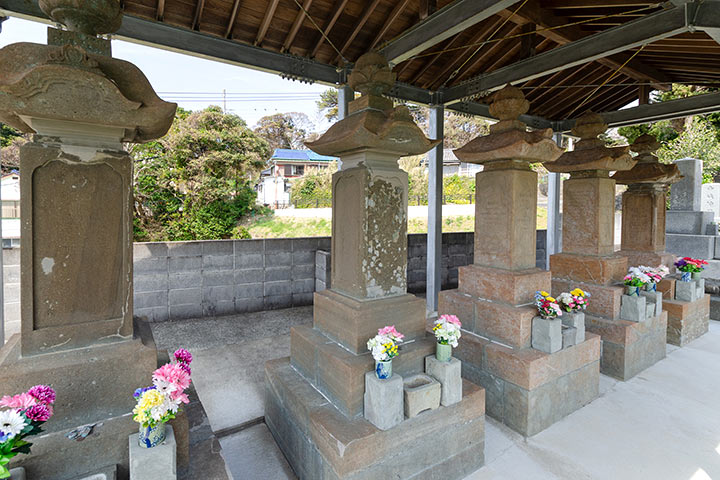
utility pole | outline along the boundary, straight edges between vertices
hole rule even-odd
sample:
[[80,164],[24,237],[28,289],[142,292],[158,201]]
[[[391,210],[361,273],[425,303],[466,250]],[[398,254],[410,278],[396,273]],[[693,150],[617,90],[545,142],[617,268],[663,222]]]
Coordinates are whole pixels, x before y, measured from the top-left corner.
[[223,89],[223,112],[224,114],[227,113],[226,104],[226,89]]

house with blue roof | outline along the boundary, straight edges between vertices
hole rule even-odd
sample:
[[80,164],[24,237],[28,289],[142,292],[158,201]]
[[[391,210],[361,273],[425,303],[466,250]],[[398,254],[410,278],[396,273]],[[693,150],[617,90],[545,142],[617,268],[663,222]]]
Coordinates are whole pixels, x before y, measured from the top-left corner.
[[309,150],[281,149],[275,149],[268,162],[268,168],[262,172],[258,188],[258,202],[273,208],[282,208],[290,205],[290,186],[293,179],[303,176],[309,168],[325,169],[334,161],[340,161],[337,157],[321,155]]

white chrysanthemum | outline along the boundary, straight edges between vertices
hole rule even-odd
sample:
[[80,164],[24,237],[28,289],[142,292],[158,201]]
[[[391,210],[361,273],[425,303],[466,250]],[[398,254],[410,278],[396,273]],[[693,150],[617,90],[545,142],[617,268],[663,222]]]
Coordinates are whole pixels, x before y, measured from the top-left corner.
[[154,378],[153,383],[156,388],[158,392],[164,395],[168,395],[178,389],[177,385],[160,378]]
[[26,421],[16,410],[2,410],[0,413],[0,432],[9,439],[13,438],[21,432],[26,427]]

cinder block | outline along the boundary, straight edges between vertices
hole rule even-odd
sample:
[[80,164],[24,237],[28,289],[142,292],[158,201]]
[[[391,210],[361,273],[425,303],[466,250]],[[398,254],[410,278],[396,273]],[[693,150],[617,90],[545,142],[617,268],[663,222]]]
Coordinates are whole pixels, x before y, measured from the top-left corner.
[[168,293],[166,289],[161,291],[151,292],[142,292],[134,294],[134,308],[143,308],[163,306],[168,306]]
[[311,264],[309,265],[294,265],[291,269],[291,275],[293,280],[314,279],[315,277],[315,266]]
[[292,266],[292,253],[289,251],[276,251],[268,254],[266,249],[266,253],[264,257],[265,267],[281,266]]
[[139,446],[138,441],[138,434],[136,433],[129,436],[129,464],[130,478],[133,480],[176,480],[177,476],[176,443],[172,427],[166,424],[166,440],[162,443],[152,448],[144,448]]
[[260,253],[250,253],[246,254],[235,255],[235,269],[256,268],[262,268],[264,265],[264,255]]
[[282,239],[275,238],[271,239],[265,239],[265,254],[272,252],[273,253],[284,252],[291,253],[293,240],[291,239]]
[[403,407],[403,380],[402,376],[395,374],[387,379],[378,379],[374,371],[365,373],[364,414],[365,418],[379,429],[383,430],[387,430],[399,424],[404,420]]
[[317,237],[307,237],[303,238],[293,238],[291,244],[292,242],[292,251],[296,252],[308,250],[314,251],[318,249],[318,244],[319,242]]
[[305,250],[303,251],[294,251],[292,254],[292,265],[307,265],[315,263],[315,251],[309,250]]
[[213,316],[234,314],[236,310],[236,306],[234,300],[229,301],[223,301],[203,302],[203,316]]
[[184,288],[181,289],[168,290],[168,304],[173,305],[177,305],[195,303],[200,303],[202,300],[202,288]]
[[144,258],[159,257],[167,257],[168,250],[166,242],[149,242],[147,243],[133,243],[133,259],[135,260]]
[[234,240],[211,240],[209,241],[204,241],[200,242],[202,249],[202,256],[213,256],[220,255],[222,256],[233,255],[234,251]]
[[172,289],[201,287],[203,284],[203,278],[201,272],[193,272],[191,273],[174,273],[168,275],[168,288]]
[[201,303],[196,304],[178,305],[172,305],[168,306],[169,316],[169,320],[176,320],[193,318],[197,318],[201,317],[203,312]]
[[235,304],[235,313],[243,313],[256,312],[263,311],[265,302],[263,297],[258,298],[253,298],[237,299],[236,297]]
[[292,294],[286,294],[282,295],[266,295],[263,300],[264,300],[264,304],[263,309],[268,310],[273,310],[277,309],[290,308],[292,305]]
[[168,269],[169,273],[190,272],[197,272],[201,271],[202,265],[202,256],[190,256],[188,257],[168,257]]
[[147,274],[168,273],[168,258],[164,257],[160,258],[146,258],[134,260],[133,265],[134,274]]
[[562,349],[562,323],[560,318],[549,319],[545,319],[539,316],[532,318],[532,348],[547,353],[554,353]]
[[273,267],[271,268],[266,268],[264,271],[264,281],[271,281],[292,280],[292,267]]
[[134,309],[134,316],[141,318],[149,322],[162,322],[168,320],[168,306],[163,306],[161,307],[137,308]]
[[406,378],[403,382],[405,416],[412,418],[425,411],[435,409],[439,407],[441,398],[441,386],[439,382],[430,376],[423,374],[417,374]]
[[202,265],[203,271],[222,270],[232,270],[234,267],[234,261],[235,257],[231,254],[227,255],[204,255],[202,258]]
[[457,358],[451,357],[450,362],[444,362],[438,361],[434,355],[425,357],[425,373],[436,379],[441,384],[441,405],[448,406],[462,401],[462,386],[461,369],[462,363]]
[[675,286],[675,300],[688,302],[692,302],[698,299],[697,295],[698,291],[696,283],[693,281],[688,282],[678,281]]
[[235,270],[234,275],[234,284],[243,284],[259,282],[264,280],[264,269],[245,269],[243,270]]
[[235,295],[236,299],[251,298],[258,298],[262,299],[264,295],[264,288],[263,283],[258,282],[258,283],[235,285],[236,291]]
[[[203,294],[202,297],[203,302],[209,303],[224,302],[233,302],[235,297],[235,285],[225,285],[221,286],[206,287],[202,289]],[[189,304],[193,302],[185,302]]]
[[295,294],[308,293],[312,293],[314,290],[315,283],[313,279],[307,279],[303,280],[296,280],[292,281],[292,293]]
[[577,344],[577,329],[574,327],[570,327],[562,324],[562,349],[567,348],[573,346]]
[[[164,290],[168,289],[168,276],[166,272],[162,274],[135,275],[133,279],[133,288],[135,292],[143,292]],[[5,288],[6,296],[5,301],[9,301],[7,295],[7,287],[12,284],[5,282],[6,290]]]
[[271,282],[264,282],[264,296],[283,295],[288,295],[292,293],[292,281],[275,281]]
[[314,296],[313,292],[308,292],[304,293],[292,293],[292,306],[294,307],[312,305]]
[[620,318],[624,320],[635,322],[643,322],[647,317],[646,302],[646,298],[642,296],[635,296],[623,295],[621,301]]
[[249,254],[260,254],[264,252],[264,239],[250,239],[248,240],[234,240],[234,252],[236,256],[243,256]]
[[224,270],[220,271],[213,271],[203,272],[203,287],[226,286],[235,284],[235,272],[232,270]]
[[202,254],[202,247],[201,242],[167,242],[167,252],[169,257],[186,256],[198,256]]
[[575,328],[575,344],[581,343],[585,341],[585,316],[584,312],[564,312],[561,318],[562,324],[566,326]]

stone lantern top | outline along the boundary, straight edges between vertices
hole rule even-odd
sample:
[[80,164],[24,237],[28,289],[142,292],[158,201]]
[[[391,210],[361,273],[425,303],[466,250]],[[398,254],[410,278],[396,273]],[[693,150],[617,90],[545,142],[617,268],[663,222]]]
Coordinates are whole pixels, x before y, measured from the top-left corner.
[[163,136],[172,123],[177,105],[163,101],[156,95],[144,74],[131,63],[102,55],[93,54],[80,47],[71,45],[52,46],[29,43],[15,43],[0,49],[0,114],[0,120],[23,132],[62,137],[76,137],[98,136],[118,142],[142,142]]
[[612,177],[619,184],[631,185],[632,184],[653,184],[668,185],[677,182],[683,178],[676,164],[666,164],[660,163],[657,157],[654,153],[661,145],[654,136],[647,134],[643,134],[630,146],[630,150],[638,154],[634,159],[638,162],[631,170],[625,171],[618,171]]
[[39,5],[42,11],[55,21],[66,26],[68,30],[94,36],[116,32],[122,24],[122,12],[119,0],[40,0]]
[[573,151],[566,152],[555,162],[544,165],[548,171],[558,173],[567,173],[589,171],[602,172],[630,170],[636,164],[636,160],[632,158],[629,152],[629,146],[607,147],[602,139],[596,137],[607,130],[607,125],[600,115],[589,111],[578,119],[571,132],[580,138]]
[[409,110],[406,106],[393,107],[393,101],[382,96],[394,85],[395,77],[383,55],[372,51],[365,54],[358,59],[348,79],[349,84],[352,88],[361,92],[362,96],[350,102],[348,116],[334,124],[325,134],[316,141],[306,143],[307,147],[320,154],[338,156],[350,153],[371,150],[381,151],[393,155],[402,156],[423,154],[442,141],[430,140],[415,123]]
[[462,162],[480,164],[484,164],[505,165],[509,162],[521,168],[529,168],[529,163],[542,162],[553,162],[561,155],[563,150],[552,140],[552,129],[528,131],[526,124],[519,120],[520,115],[527,113],[529,104],[519,88],[508,85],[493,94],[489,112],[500,121],[490,127],[490,135],[478,137],[453,152]]

